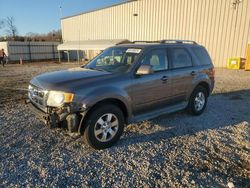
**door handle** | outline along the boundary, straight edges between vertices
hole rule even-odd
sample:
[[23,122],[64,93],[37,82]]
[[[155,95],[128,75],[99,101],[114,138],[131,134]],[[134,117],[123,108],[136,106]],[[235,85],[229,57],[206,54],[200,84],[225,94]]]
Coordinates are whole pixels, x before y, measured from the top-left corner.
[[190,74],[193,76],[195,76],[197,74],[196,71],[192,71]]
[[166,76],[164,76],[160,79],[164,82],[168,80],[168,77]]

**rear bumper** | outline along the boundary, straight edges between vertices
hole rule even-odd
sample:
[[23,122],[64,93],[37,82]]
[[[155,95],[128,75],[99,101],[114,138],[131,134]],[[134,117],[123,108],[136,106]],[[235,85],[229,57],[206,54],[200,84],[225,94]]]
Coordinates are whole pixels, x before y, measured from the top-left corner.
[[210,87],[210,91],[209,95],[211,95],[214,89],[215,82],[214,79],[211,83]]

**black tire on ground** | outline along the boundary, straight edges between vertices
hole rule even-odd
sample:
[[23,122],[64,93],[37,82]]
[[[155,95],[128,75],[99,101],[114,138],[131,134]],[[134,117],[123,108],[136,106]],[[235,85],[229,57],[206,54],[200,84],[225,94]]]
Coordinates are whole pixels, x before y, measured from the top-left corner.
[[[99,105],[92,110],[88,116],[85,122],[86,122],[85,126],[86,126],[84,131],[83,138],[84,142],[94,149],[103,149],[108,148],[114,145],[119,139],[123,132],[125,122],[123,113],[120,109],[120,108],[114,105],[108,104],[102,104],[104,105]],[[111,127],[111,123],[113,120],[113,124],[117,119],[116,125],[118,122],[118,128],[112,127],[112,131],[116,132],[113,137],[108,131],[107,136],[105,136],[111,140],[103,141],[99,141],[104,137],[102,137],[104,133],[100,133],[102,134],[96,136],[95,133],[97,129],[95,128],[99,126],[98,130],[101,130],[101,124],[98,123],[98,120],[100,120],[100,118],[106,122],[108,117],[106,114],[113,114],[112,119],[110,122],[109,126]],[[110,130],[105,130],[107,131],[111,130],[109,129],[111,128],[106,128]]]
[[[202,86],[201,87],[200,85],[196,87],[191,95],[189,100],[188,109],[189,113],[191,113],[193,115],[197,115],[197,116],[202,114],[206,107],[207,103],[208,96],[208,92],[206,88]],[[204,101],[205,99],[203,106],[202,104],[200,108],[197,107],[196,103],[196,99],[198,96],[202,96],[203,95],[204,97]]]

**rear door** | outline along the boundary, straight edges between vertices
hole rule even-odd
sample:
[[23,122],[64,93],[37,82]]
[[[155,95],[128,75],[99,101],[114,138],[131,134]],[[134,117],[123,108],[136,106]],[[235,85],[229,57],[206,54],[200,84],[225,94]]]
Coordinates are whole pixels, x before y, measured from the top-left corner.
[[191,55],[189,52],[185,47],[169,47],[168,50],[168,54],[171,72],[172,72],[172,101],[175,102],[181,102],[186,100],[189,92],[191,90],[192,86],[192,81],[197,72],[194,71],[193,64]]
[[154,49],[149,52],[144,56],[140,62],[140,65],[151,65],[152,69],[154,73],[146,75],[139,76],[135,75],[132,82],[132,101],[133,111],[134,115],[140,114],[160,108],[164,106],[171,95],[171,74],[169,70],[168,61],[166,52],[167,52],[166,48],[162,48],[158,49]]

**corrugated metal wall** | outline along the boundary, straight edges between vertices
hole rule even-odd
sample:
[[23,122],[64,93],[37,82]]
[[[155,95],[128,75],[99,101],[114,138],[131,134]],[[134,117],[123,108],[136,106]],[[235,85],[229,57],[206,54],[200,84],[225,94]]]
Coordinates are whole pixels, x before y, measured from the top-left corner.
[[23,60],[28,60],[30,61],[35,60],[54,59],[58,58],[58,54],[57,47],[59,43],[60,42],[24,42],[11,41],[7,42],[0,42],[0,46],[3,46],[10,61],[16,61],[20,60],[21,57],[22,59]]
[[[92,40],[101,39],[118,39],[141,40],[179,39],[183,39],[194,40],[203,45],[207,48],[214,62],[215,66],[220,67],[226,67],[226,62],[228,57],[237,56],[245,57],[247,45],[250,40],[250,0],[243,0],[233,8],[234,0],[138,0],[99,10],[75,16],[62,19],[61,23],[64,41]],[[138,17],[133,15],[138,13]]]

